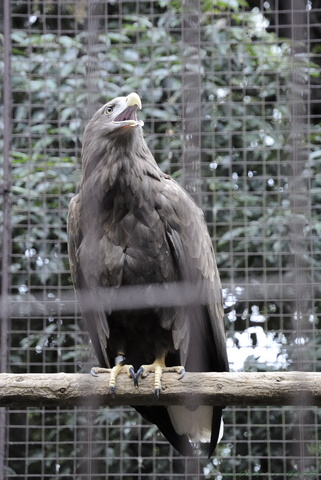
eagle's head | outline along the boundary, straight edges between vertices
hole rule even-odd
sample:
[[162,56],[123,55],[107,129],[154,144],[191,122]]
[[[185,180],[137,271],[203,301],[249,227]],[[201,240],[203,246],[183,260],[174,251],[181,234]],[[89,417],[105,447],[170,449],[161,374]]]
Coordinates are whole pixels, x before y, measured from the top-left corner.
[[113,132],[122,133],[117,130],[122,129],[132,129],[136,127],[142,127],[145,123],[137,118],[137,110],[142,108],[141,99],[137,93],[131,93],[126,97],[118,97],[103,105],[94,115],[88,124],[86,133],[90,134],[92,129],[94,129],[96,135],[103,136],[113,133]]
[[130,93],[127,97],[123,96],[115,98],[104,105],[95,113],[87,125],[84,133],[82,150],[83,170],[83,179],[88,178],[96,168],[97,176],[101,175],[101,168],[104,168],[103,172],[106,173],[106,183],[112,184],[117,177],[117,172],[121,171],[123,162],[126,162],[126,158],[131,158],[131,168],[138,168],[136,164],[140,162],[142,158],[149,157],[153,158],[145,142],[142,129],[144,122],[137,118],[137,111],[142,108],[142,103],[138,93]]

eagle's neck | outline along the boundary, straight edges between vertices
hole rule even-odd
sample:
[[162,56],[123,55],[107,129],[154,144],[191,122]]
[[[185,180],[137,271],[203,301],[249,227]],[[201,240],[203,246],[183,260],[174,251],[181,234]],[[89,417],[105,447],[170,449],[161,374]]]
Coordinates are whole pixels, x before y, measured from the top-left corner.
[[107,196],[112,192],[120,192],[127,188],[137,195],[143,195],[143,191],[145,183],[143,178],[149,177],[159,181],[163,175],[151,153],[143,137],[142,129],[139,127],[135,128],[130,128],[114,132],[98,141],[88,137],[84,139],[83,154],[83,176],[81,185],[81,189],[87,197],[93,195],[101,200]]

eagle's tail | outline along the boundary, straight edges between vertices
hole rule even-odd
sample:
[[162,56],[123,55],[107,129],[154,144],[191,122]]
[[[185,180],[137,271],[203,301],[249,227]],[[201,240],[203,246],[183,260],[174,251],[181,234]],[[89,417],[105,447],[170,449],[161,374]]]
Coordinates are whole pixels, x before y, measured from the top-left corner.
[[168,407],[168,412],[175,431],[180,435],[187,435],[192,443],[210,443],[209,456],[211,456],[217,444],[221,439],[223,435],[224,425],[221,416],[221,409],[216,407],[206,406],[199,406],[195,409],[187,408],[189,407],[176,405]]
[[135,406],[135,408],[142,416],[148,422],[156,424],[159,429],[162,433],[172,445],[181,455],[186,456],[193,456],[193,449],[187,435],[179,435],[174,428],[171,420],[169,416],[168,409],[163,406],[155,406],[149,407]]

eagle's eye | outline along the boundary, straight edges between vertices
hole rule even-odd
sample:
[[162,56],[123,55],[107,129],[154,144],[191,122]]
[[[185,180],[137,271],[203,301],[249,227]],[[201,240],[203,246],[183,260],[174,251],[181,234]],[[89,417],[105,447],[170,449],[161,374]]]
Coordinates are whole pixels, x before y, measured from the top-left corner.
[[114,108],[113,106],[107,106],[105,110],[105,114],[109,115],[113,112]]

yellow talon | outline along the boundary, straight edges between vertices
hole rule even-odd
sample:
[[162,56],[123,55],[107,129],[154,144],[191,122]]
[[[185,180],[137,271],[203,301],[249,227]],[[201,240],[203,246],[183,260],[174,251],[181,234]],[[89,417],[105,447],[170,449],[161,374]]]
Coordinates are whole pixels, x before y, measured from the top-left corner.
[[109,386],[109,391],[112,395],[113,394],[115,393],[116,383],[117,378],[120,373],[125,373],[130,377],[128,378],[132,378],[134,373],[135,373],[133,368],[132,365],[124,365],[120,362],[112,368],[105,368],[95,367],[91,369],[90,373],[94,376],[98,376],[98,374],[103,373],[110,373]]
[[175,372],[179,374],[179,380],[183,377],[185,373],[185,368],[182,366],[178,366],[166,367],[165,362],[165,356],[155,360],[152,364],[148,365],[142,365],[139,370],[141,372],[140,375],[143,379],[151,373],[155,373],[154,386],[154,390],[156,398],[159,398],[162,386],[161,384],[161,380],[163,373],[168,372]]

